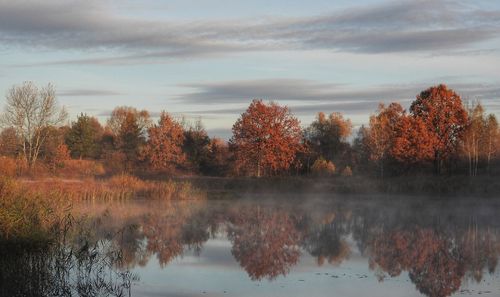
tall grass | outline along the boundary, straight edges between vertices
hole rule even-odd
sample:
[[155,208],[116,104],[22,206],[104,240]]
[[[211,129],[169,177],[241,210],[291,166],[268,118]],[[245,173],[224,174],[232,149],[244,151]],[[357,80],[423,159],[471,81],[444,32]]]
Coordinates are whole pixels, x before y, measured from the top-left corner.
[[117,270],[123,257],[121,251],[108,244],[108,241],[95,239],[88,231],[96,229],[88,225],[84,219],[76,219],[71,216],[70,209],[64,196],[31,191],[19,183],[3,176],[0,181],[0,296],[124,296],[130,293],[131,283],[136,278],[128,271]]
[[97,200],[101,201],[120,200],[135,198],[150,199],[179,200],[184,200],[203,199],[205,196],[201,191],[196,189],[188,182],[178,182],[169,180],[165,181],[145,181],[133,176],[125,174],[120,174],[107,179],[97,180],[93,179],[79,180],[50,179],[25,181],[23,184],[28,190],[38,195],[43,195],[53,197],[61,197],[66,200]]

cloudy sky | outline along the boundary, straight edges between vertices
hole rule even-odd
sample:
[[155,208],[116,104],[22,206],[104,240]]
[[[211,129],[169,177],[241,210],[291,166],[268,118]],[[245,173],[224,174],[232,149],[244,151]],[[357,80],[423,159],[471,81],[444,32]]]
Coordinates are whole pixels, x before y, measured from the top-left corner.
[[97,116],[103,121],[115,106],[128,105],[146,109],[155,114],[163,110],[192,119],[200,117],[211,134],[226,137],[232,124],[253,98],[262,98],[288,105],[306,126],[317,112],[343,112],[357,125],[365,123],[379,102],[399,101],[407,105],[421,89],[440,83],[446,83],[468,100],[480,99],[488,110],[500,116],[500,4],[499,0],[469,1],[426,1],[276,0],[237,1],[233,0],[94,0],[78,1],[64,0],[22,1],[0,0],[0,105],[4,104],[4,95],[11,86],[30,79],[40,85],[51,82],[56,86],[60,102],[68,108],[73,119],[81,112]]

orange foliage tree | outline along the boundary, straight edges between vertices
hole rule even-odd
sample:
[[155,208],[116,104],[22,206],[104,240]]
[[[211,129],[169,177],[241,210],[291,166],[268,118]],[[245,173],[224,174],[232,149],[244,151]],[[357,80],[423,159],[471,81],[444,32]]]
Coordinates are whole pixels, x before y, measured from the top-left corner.
[[427,128],[427,137],[432,138],[433,148],[433,159],[436,173],[441,173],[444,161],[448,160],[456,151],[462,137],[464,129],[467,123],[467,113],[463,106],[462,101],[459,95],[445,85],[441,84],[430,88],[421,92],[412,104],[410,108],[410,112],[413,117],[421,119]]
[[386,160],[390,157],[390,153],[397,135],[396,132],[401,119],[405,116],[405,112],[402,106],[398,103],[392,103],[386,107],[382,104],[379,105],[378,114],[370,116],[370,118],[367,143],[370,155],[370,159],[378,163],[380,175],[384,177],[384,167]]
[[434,151],[433,150],[433,138],[429,137],[427,128],[420,118],[414,118],[410,116],[402,116],[396,128],[396,136],[390,152],[395,159],[408,167],[414,166],[425,163],[432,160]]
[[253,100],[249,107],[241,116],[234,125],[232,129],[233,135],[230,141],[235,153],[236,166],[237,170],[241,169],[250,174],[259,177],[263,174],[275,174],[280,171],[289,169],[295,159],[296,155],[302,148],[301,142],[302,136],[299,120],[292,115],[287,107],[282,107],[274,103],[266,104],[260,100]]
[[154,169],[163,170],[171,170],[176,166],[183,163],[186,159],[184,154],[182,151],[182,146],[184,138],[182,126],[173,119],[170,115],[165,112],[162,112],[158,123],[148,129],[149,138],[143,152],[145,157],[147,158]]

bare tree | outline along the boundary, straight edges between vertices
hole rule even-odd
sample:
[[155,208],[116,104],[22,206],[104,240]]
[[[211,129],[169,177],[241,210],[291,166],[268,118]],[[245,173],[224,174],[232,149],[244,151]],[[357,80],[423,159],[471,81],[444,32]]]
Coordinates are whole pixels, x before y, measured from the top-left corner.
[[6,95],[6,105],[3,113],[1,117],[2,124],[8,127],[13,127],[20,141],[20,150],[25,160],[31,169],[34,166],[39,155],[42,146],[49,134],[49,126],[57,126],[64,122],[67,117],[67,114],[64,108],[59,108],[57,102],[53,85],[49,84],[45,87],[39,88],[32,82],[25,82],[21,85],[13,85]]

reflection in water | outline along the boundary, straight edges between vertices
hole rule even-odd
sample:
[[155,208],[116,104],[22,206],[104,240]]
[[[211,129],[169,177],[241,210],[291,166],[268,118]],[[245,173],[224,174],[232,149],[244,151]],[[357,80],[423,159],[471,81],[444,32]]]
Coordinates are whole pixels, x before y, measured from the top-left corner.
[[275,202],[219,202],[209,201],[148,204],[144,202],[118,204],[110,207],[103,205],[83,205],[82,211],[93,213],[93,218],[101,222],[97,234],[102,237],[117,233],[121,235],[107,238],[115,248],[122,251],[122,268],[145,267],[155,257],[162,268],[174,259],[182,256],[188,251],[199,256],[205,242],[212,238],[220,238],[230,243],[232,256],[252,280],[273,279],[288,274],[299,262],[301,255],[308,254],[316,259],[319,266],[329,262],[334,267],[349,259],[355,251],[362,256],[379,281],[406,273],[417,290],[428,296],[448,296],[458,291],[464,281],[482,282],[485,273],[494,274],[500,249],[498,233],[500,225],[496,217],[496,206],[485,208],[456,205],[452,207],[441,202],[428,202],[425,207],[406,201],[384,205],[360,201],[317,201],[309,204]]
[[262,209],[258,205],[257,207],[245,208],[240,210],[232,215],[229,219],[229,226],[227,234],[232,243],[232,254],[253,280],[264,278],[274,279],[279,275],[284,275],[289,271],[290,267],[297,263],[300,255],[300,251],[298,245],[300,238],[300,233],[297,229],[293,217],[283,211],[267,209]]

